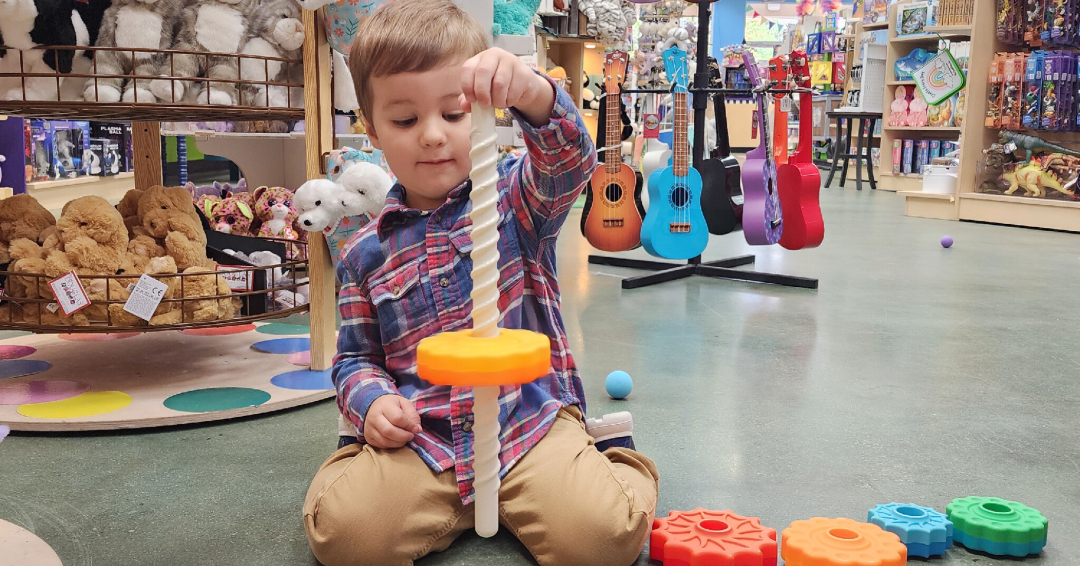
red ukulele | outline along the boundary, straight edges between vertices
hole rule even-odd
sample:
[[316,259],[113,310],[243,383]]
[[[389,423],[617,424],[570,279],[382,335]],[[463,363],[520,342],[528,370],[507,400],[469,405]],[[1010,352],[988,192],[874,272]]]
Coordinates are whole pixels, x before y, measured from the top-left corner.
[[604,101],[606,123],[604,141],[605,163],[594,171],[587,194],[582,223],[582,232],[589,243],[597,249],[613,252],[629,250],[641,246],[642,207],[640,203],[640,186],[633,170],[621,160],[622,126],[619,110],[619,99],[627,63],[627,54],[623,51],[608,51],[605,56],[605,78],[606,94]]
[[[788,162],[788,109],[783,102],[788,99],[786,94],[774,94],[773,108],[774,112],[773,125],[773,141],[772,148],[774,162],[778,165]],[[769,67],[769,78],[776,88],[787,89],[789,74],[789,56],[781,55],[770,60]]]
[[824,236],[824,226],[819,201],[820,173],[812,161],[812,94],[810,90],[810,76],[808,60],[805,52],[796,51],[791,54],[789,74],[794,85],[807,91],[799,93],[799,139],[796,152],[790,156],[787,163],[777,167],[778,189],[782,212],[784,229],[778,244],[787,249],[794,250],[820,246]]

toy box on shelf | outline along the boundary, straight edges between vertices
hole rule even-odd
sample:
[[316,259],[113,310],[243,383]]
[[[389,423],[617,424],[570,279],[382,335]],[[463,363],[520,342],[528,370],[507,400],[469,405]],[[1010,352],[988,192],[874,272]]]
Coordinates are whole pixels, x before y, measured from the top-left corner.
[[[116,146],[120,157],[119,172],[128,172],[133,171],[133,144],[132,127],[130,123],[99,122],[90,121],[91,139],[104,140],[111,140],[106,146]],[[107,175],[115,173],[103,173]]]
[[84,153],[89,150],[90,131],[89,122],[83,121],[67,121],[31,120],[31,131],[34,149],[33,162],[35,166],[34,180],[67,179],[87,174],[84,164]]

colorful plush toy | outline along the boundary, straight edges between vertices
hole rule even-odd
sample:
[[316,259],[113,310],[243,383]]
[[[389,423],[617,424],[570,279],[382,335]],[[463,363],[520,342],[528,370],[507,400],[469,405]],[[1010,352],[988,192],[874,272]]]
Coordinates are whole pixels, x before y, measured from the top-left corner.
[[212,227],[215,231],[237,235],[250,236],[255,234],[252,229],[254,215],[250,206],[241,198],[237,196],[229,196],[215,204],[211,205],[211,213],[209,217]]
[[890,105],[891,112],[888,121],[889,126],[898,127],[907,124],[909,103],[908,102],[908,93],[905,87],[901,85],[896,87],[894,94],[894,99]]
[[258,232],[259,237],[279,238],[293,240],[297,240],[299,236],[293,225],[298,217],[298,213],[292,202],[294,195],[292,191],[282,187],[259,187],[254,191],[255,203],[254,214],[262,223]]
[[914,89],[913,96],[909,106],[909,112],[906,125],[913,127],[922,127],[927,125],[928,121],[928,114],[927,116],[928,105],[919,89]]
[[512,35],[527,35],[533,23],[533,18],[539,7],[540,0],[511,0],[503,2],[496,0],[493,9],[493,24],[492,31],[495,36],[503,34]]

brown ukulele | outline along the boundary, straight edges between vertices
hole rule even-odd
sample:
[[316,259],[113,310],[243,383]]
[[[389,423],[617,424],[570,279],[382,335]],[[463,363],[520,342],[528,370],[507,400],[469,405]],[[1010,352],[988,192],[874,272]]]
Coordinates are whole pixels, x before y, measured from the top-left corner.
[[604,151],[604,163],[596,169],[590,181],[583,213],[582,232],[589,243],[597,249],[610,252],[630,250],[639,246],[642,217],[640,198],[641,187],[633,170],[621,160],[622,126],[619,113],[621,85],[624,79],[627,65],[627,55],[625,51],[614,50],[605,53],[605,79],[606,95],[604,99],[605,122],[604,145],[598,151]]

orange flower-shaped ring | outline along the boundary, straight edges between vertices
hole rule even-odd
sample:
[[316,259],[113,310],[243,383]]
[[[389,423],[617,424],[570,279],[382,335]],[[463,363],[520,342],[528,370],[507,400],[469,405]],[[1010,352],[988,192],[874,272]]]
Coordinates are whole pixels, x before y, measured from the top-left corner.
[[907,549],[896,534],[888,532],[871,523],[861,523],[847,518],[831,519],[818,517],[807,520],[793,522],[782,534],[782,553],[786,566],[904,566],[907,562]]
[[690,566],[775,566],[777,562],[776,530],[761,525],[758,518],[741,516],[729,511],[711,511],[699,508],[693,511],[671,511],[668,517],[654,519],[650,543],[650,558],[662,562]]
[[528,383],[546,374],[551,366],[550,340],[546,335],[527,330],[499,328],[497,337],[489,338],[475,337],[470,330],[440,333],[426,338],[419,344],[417,351],[418,374],[425,380],[436,385],[463,386],[496,386]]

